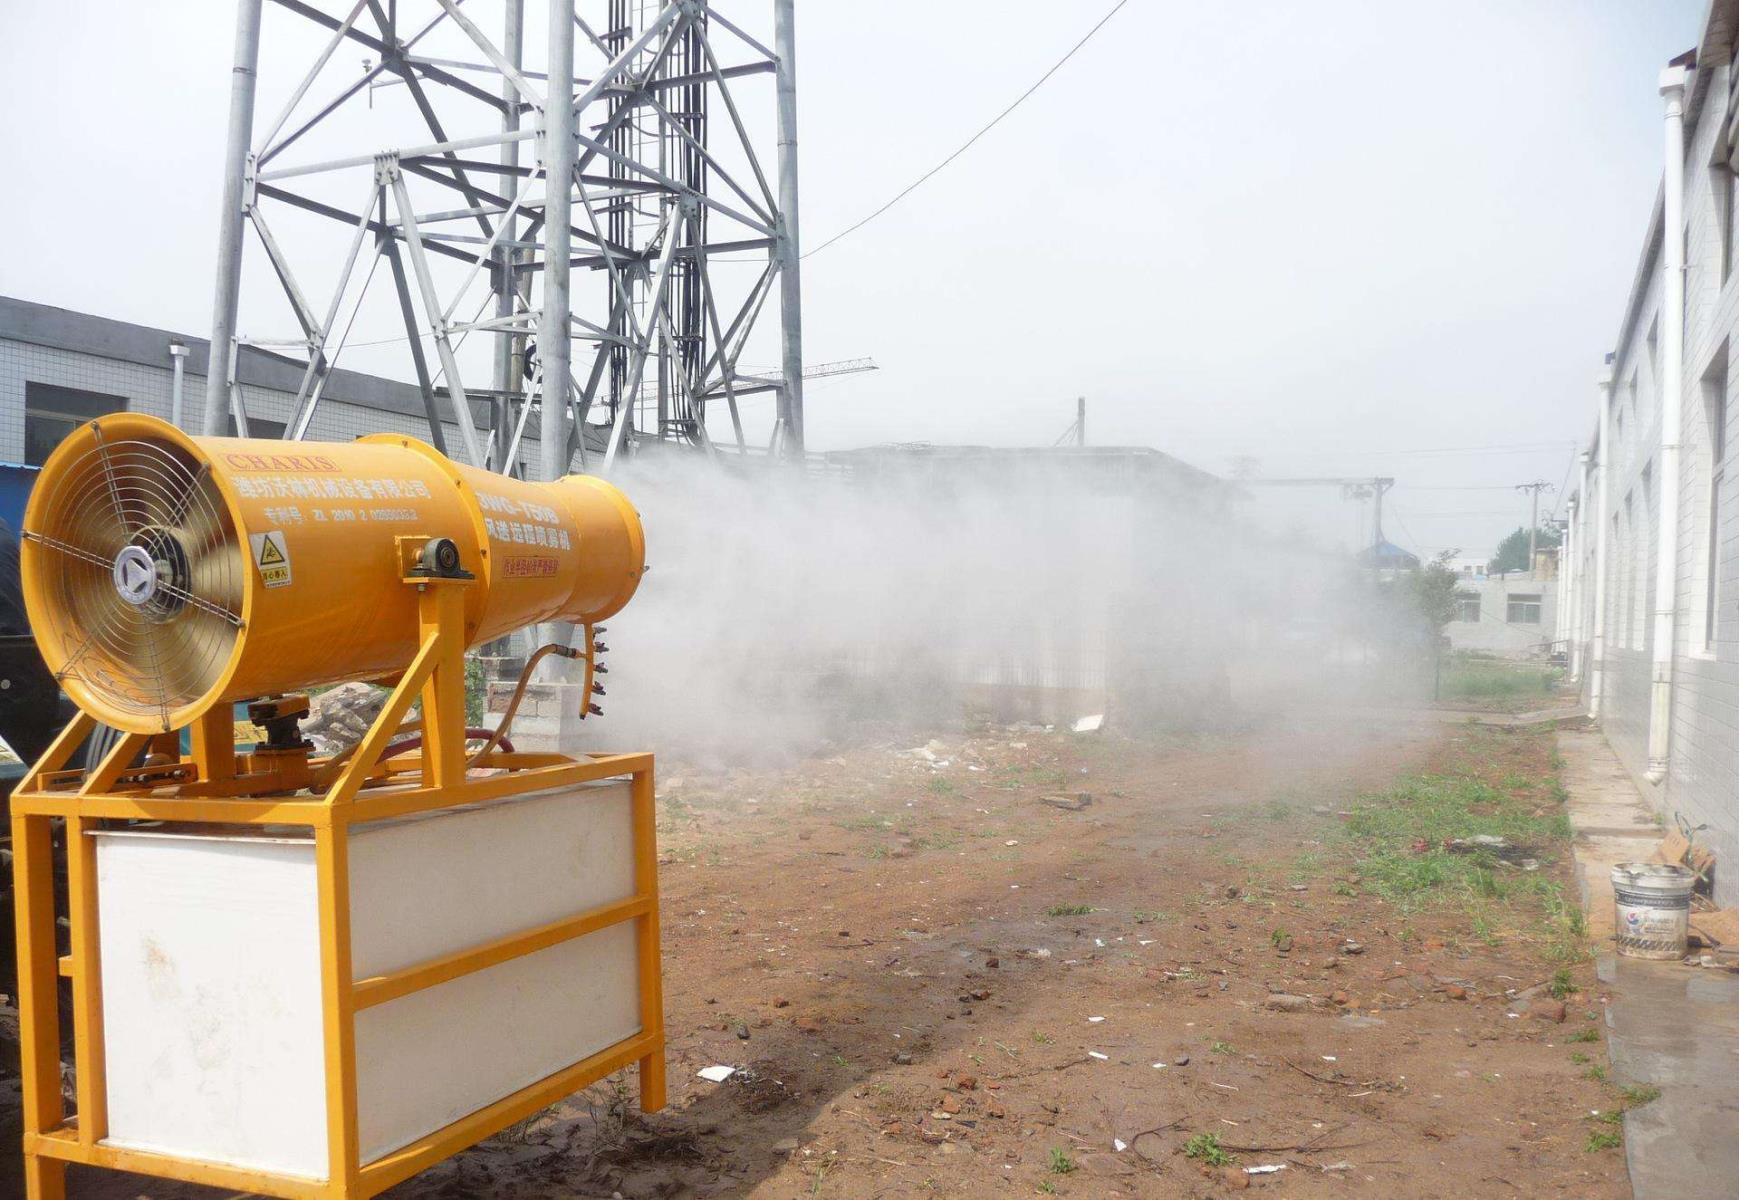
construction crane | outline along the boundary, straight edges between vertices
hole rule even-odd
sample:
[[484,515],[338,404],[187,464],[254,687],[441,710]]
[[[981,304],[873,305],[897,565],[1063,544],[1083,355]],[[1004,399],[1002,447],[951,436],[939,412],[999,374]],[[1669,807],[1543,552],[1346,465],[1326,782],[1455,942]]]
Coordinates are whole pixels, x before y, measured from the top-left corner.
[[1302,477],[1298,478],[1250,478],[1239,481],[1248,486],[1331,486],[1340,488],[1343,498],[1358,501],[1373,500],[1372,547],[1379,546],[1385,541],[1382,526],[1382,506],[1384,494],[1395,485],[1395,479],[1387,477]]
[[[879,367],[870,356],[807,366],[803,369],[802,376],[805,380],[876,371]],[[734,375],[734,381],[747,386],[738,386],[733,390],[740,396],[773,390],[783,385],[782,376],[775,374],[738,373]]]

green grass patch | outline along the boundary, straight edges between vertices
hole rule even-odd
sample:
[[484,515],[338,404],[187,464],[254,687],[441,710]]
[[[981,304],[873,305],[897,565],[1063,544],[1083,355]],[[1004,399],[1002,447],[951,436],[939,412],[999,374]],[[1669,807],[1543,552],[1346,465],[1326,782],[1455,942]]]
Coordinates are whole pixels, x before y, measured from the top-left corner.
[[1085,904],[1060,904],[1049,907],[1046,911],[1046,915],[1052,917],[1060,917],[1083,916],[1091,914],[1094,910],[1093,906]]
[[1457,658],[1445,663],[1441,676],[1439,694],[1442,699],[1459,698],[1485,700],[1549,695],[1563,673],[1558,669],[1496,660]]
[[1600,1128],[1590,1132],[1585,1147],[1587,1152],[1592,1153],[1620,1147],[1623,1140],[1621,1132],[1615,1128]]
[[1644,1106],[1658,1099],[1661,1094],[1659,1087],[1651,1084],[1642,1084],[1622,1087],[1620,1090],[1627,1109]]
[[1211,1132],[1195,1134],[1187,1140],[1184,1149],[1186,1157],[1199,1161],[1207,1165],[1216,1167],[1228,1165],[1233,1161],[1233,1156],[1222,1147],[1218,1134]]
[[1070,1174],[1076,1170],[1076,1164],[1068,1153],[1060,1148],[1051,1148],[1048,1155],[1047,1168],[1051,1174],[1063,1175]]
[[1579,1030],[1565,1039],[1568,1043],[1587,1044],[1599,1043],[1600,1038],[1598,1031],[1592,1027],[1587,1027]]

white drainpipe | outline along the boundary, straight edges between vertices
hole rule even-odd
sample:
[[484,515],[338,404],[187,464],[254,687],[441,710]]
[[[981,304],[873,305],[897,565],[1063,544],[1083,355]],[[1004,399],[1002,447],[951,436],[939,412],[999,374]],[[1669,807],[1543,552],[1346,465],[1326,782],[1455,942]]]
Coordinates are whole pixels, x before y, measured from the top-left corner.
[[1572,496],[1568,502],[1568,509],[1559,554],[1559,574],[1561,586],[1556,612],[1556,631],[1565,645],[1566,665],[1569,676],[1574,679],[1576,671],[1576,634],[1575,625],[1577,581],[1576,560],[1580,537],[1577,528],[1578,497]]
[[180,341],[170,341],[169,349],[173,362],[170,422],[178,428],[183,428],[184,406],[184,362],[189,352],[188,347]]
[[[1586,572],[1579,572],[1576,581],[1571,627],[1571,679],[1580,683],[1586,666],[1588,628],[1584,613],[1588,606],[1586,602],[1589,583]],[[1590,529],[1590,513],[1596,510],[1589,492],[1590,454],[1585,451],[1578,455],[1580,471],[1577,503],[1572,512],[1572,524],[1577,530],[1574,541],[1577,561],[1584,557]]]
[[1592,517],[1595,527],[1595,553],[1589,714],[1594,720],[1600,716],[1604,682],[1607,574],[1610,501],[1609,484],[1612,462],[1610,443],[1610,406],[1613,384],[1613,372],[1609,355],[1608,362],[1599,378],[1596,461],[1598,497]]
[[1684,233],[1683,210],[1684,152],[1683,104],[1688,72],[1682,65],[1663,70],[1659,88],[1665,100],[1665,162],[1663,196],[1663,292],[1660,342],[1662,353],[1662,414],[1659,456],[1659,521],[1653,641],[1647,780],[1659,784],[1667,775],[1675,650],[1680,492],[1680,444],[1682,439],[1684,310]]

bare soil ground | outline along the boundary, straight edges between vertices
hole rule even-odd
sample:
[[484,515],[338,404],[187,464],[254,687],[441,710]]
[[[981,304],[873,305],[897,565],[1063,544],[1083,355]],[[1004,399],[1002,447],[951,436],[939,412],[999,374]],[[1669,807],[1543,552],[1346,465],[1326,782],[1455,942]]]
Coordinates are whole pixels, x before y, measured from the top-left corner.
[[[1595,1038],[1600,997],[1588,966],[1573,964],[1564,1022],[1510,1012],[1515,995],[1549,982],[1565,953],[1537,904],[1435,896],[1410,910],[1363,878],[1345,814],[1404,775],[1430,771],[1480,779],[1547,817],[1554,808],[1552,734],[1451,727],[1346,728],[1326,716],[1233,734],[1144,740],[990,727],[951,732],[922,748],[881,746],[772,771],[711,774],[668,769],[659,790],[671,1106],[647,1118],[634,1111],[631,1072],[394,1189],[393,1197],[543,1197],[1031,1195],[1205,1197],[1248,1188],[1281,1197],[1629,1197],[1621,1150],[1588,1148],[1617,1095],[1584,1064],[1606,1059]],[[176,1200],[220,1192],[77,1171],[72,1196]],[[1530,847],[1542,878],[1570,881],[1565,846]],[[738,1068],[720,1085],[695,1077],[714,1063]]]

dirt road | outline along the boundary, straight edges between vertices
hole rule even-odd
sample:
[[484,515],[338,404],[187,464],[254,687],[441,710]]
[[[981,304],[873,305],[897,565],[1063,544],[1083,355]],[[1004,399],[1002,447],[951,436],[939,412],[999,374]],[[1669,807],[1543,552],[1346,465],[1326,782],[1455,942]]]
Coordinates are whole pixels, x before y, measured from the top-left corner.
[[[1619,1150],[1588,1147],[1618,1097],[1588,1070],[1605,1056],[1591,1040],[1600,1000],[1585,966],[1557,978],[1565,1008],[1538,991],[1560,967],[1533,901],[1447,901],[1428,889],[1408,912],[1390,884],[1359,877],[1360,846],[1346,830],[1359,798],[1422,770],[1477,780],[1547,821],[1553,809],[1551,736],[1423,725],[1349,729],[1321,717],[1232,734],[1143,741],[997,727],[948,733],[925,745],[866,749],[777,771],[704,774],[668,768],[660,789],[671,1107],[648,1119],[633,1113],[632,1077],[599,1088],[391,1192],[398,1197],[916,1196],[921,1195],[1213,1196],[1250,1187],[1287,1197],[1629,1196]],[[80,1174],[72,1194],[169,1200],[215,1192]],[[1560,850],[1547,846],[1502,870],[1568,879]],[[738,1069],[722,1084],[695,1077],[715,1063]]]

